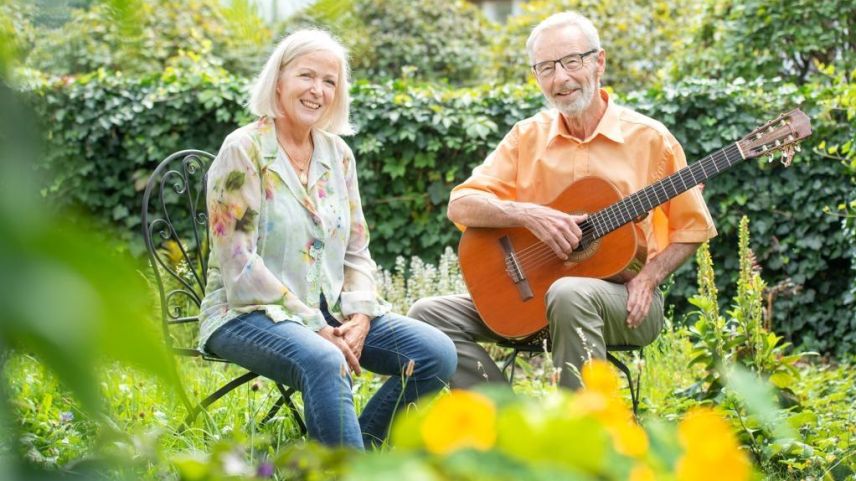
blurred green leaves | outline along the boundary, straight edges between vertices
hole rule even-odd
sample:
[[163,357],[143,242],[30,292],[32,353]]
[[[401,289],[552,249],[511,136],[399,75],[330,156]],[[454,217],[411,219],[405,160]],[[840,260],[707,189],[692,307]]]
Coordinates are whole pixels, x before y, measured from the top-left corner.
[[0,348],[21,350],[35,354],[74,392],[84,408],[94,413],[101,411],[96,370],[104,361],[115,360],[134,364],[172,383],[174,376],[170,358],[158,336],[151,318],[152,308],[146,286],[133,261],[120,253],[116,245],[106,241],[104,233],[87,231],[87,222],[76,219],[74,212],[52,210],[38,193],[38,182],[34,168],[44,154],[33,113],[9,86],[5,75],[0,82],[0,175],[0,305],[4,306],[0,316]]

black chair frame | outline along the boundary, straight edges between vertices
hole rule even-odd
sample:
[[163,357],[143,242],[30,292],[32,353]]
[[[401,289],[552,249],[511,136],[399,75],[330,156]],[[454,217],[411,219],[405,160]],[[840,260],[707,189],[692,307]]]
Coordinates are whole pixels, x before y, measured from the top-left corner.
[[[142,199],[141,219],[145,244],[159,294],[163,336],[168,347],[173,354],[183,357],[195,357],[214,362],[229,362],[202,352],[194,345],[181,345],[172,333],[176,326],[199,322],[198,313],[207,282],[208,254],[208,218],[205,199],[207,182],[207,170],[214,157],[211,153],[198,150],[183,150],[170,155],[159,164],[148,179]],[[180,429],[190,425],[203,410],[228,393],[258,377],[258,374],[249,371],[228,382],[199,402],[194,404],[183,385],[179,387],[179,395],[188,412]],[[292,399],[295,389],[275,383],[280,396],[263,418],[262,425],[271,420],[285,405],[295,419],[302,434],[306,433],[305,424]],[[189,272],[182,275],[160,248],[165,241],[174,241],[180,253],[180,262],[185,263]],[[177,282],[178,287],[168,288],[164,282],[167,275]]]
[[[520,353],[526,353],[531,357],[537,355],[551,352],[552,348],[549,333],[546,328],[533,335],[522,340],[507,340],[496,344],[504,348],[511,349],[511,353],[507,355],[502,364],[501,370],[513,384],[516,365],[515,361]],[[642,347],[633,345],[607,345],[606,359],[623,373],[628,383],[634,415],[638,415],[639,391],[641,384],[641,373],[637,373],[635,381],[629,368],[626,364],[612,354],[612,352],[622,352],[639,351],[641,357],[644,353]],[[510,375],[508,372],[510,367]]]

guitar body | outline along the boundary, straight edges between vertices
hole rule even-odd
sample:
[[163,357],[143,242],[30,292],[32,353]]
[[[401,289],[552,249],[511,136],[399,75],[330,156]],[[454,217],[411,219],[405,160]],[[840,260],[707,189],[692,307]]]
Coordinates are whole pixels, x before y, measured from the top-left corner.
[[[522,338],[538,332],[547,325],[545,294],[554,281],[566,276],[606,278],[620,282],[632,277],[626,270],[644,259],[644,253],[637,252],[637,240],[634,226],[630,223],[622,226],[579,251],[575,252],[564,262],[525,228],[466,228],[459,245],[459,259],[464,279],[476,307],[487,326],[498,335],[508,338]],[[586,177],[572,184],[548,206],[557,210],[574,214],[593,213],[621,200],[621,195],[611,183],[598,177]],[[509,241],[529,289],[514,281],[506,269],[508,251],[503,246],[503,237]]]

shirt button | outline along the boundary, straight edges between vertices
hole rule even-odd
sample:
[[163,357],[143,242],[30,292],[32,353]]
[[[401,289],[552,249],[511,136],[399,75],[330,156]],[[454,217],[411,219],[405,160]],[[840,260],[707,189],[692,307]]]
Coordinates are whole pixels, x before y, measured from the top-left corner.
[[313,215],[312,218],[312,220],[315,225],[319,225],[321,221],[320,217],[316,216],[318,215]]
[[312,248],[319,250],[323,248],[323,243],[321,240],[315,239],[312,245]]

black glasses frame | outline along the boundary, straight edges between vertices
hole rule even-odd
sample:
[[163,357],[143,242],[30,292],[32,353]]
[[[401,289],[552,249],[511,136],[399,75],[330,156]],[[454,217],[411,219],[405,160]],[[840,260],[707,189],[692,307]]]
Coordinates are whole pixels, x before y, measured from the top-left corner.
[[[559,59],[542,61],[530,66],[537,77],[542,75],[539,71],[539,66],[543,66],[550,65],[554,66],[558,63],[567,71],[575,71],[580,69],[584,64],[585,58],[594,53],[599,52],[600,49],[596,48],[583,53],[566,55]],[[575,60],[579,61],[579,66],[575,68],[568,68],[565,62],[569,63]]]

